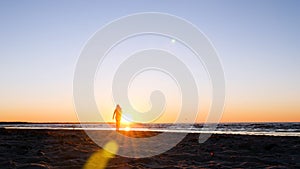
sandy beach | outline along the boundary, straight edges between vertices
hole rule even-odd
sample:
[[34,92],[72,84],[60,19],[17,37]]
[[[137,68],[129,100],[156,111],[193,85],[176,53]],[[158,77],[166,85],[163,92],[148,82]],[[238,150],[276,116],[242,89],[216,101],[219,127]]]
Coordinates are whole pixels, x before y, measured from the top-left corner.
[[[108,168],[300,168],[300,137],[283,137],[232,135],[214,135],[203,144],[198,144],[198,134],[188,134],[177,146],[162,154],[149,158],[144,158],[136,159],[117,156],[109,160],[106,166]],[[71,169],[82,168],[93,153],[97,152],[102,149],[97,145],[86,135],[84,131],[48,130],[26,130],[0,129],[0,168],[11,168],[25,169],[34,168],[69,168]],[[149,137],[160,133],[146,132],[132,132],[125,132],[132,137]]]

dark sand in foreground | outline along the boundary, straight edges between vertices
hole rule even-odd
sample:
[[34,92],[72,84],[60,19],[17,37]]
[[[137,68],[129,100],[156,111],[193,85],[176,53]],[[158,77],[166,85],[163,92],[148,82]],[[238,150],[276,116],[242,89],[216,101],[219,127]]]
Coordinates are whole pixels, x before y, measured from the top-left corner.
[[[226,135],[214,135],[203,144],[198,144],[198,134],[188,134],[186,138],[180,142],[177,146],[162,154],[149,158],[134,159],[117,156],[108,162],[107,168],[300,168],[300,137],[282,137]],[[82,168],[91,155],[101,149],[82,131],[48,130],[8,130],[0,129],[0,169],[11,168],[69,168],[71,169]],[[138,137],[148,136],[159,133],[139,132],[129,132],[131,136]]]

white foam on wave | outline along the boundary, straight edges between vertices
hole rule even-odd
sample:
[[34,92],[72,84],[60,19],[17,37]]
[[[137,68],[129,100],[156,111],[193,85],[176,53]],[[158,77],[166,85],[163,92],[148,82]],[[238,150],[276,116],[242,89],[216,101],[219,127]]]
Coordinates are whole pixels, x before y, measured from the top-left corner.
[[[287,136],[300,137],[300,132],[274,132],[254,131],[227,131],[229,130],[223,131],[214,131],[204,130],[206,131],[200,130],[179,129],[165,129],[145,128],[130,128],[130,131],[145,131],[158,132],[179,133],[189,133],[202,134],[200,133],[209,134],[223,134],[242,135],[246,135],[267,136]],[[12,129],[41,130],[85,130],[94,131],[92,130],[99,131],[112,131],[116,129],[114,128],[105,128],[95,127],[91,128],[71,127],[30,127],[26,126],[21,127],[7,126],[3,128],[6,129]],[[121,131],[127,131],[127,129],[125,128],[120,128]]]

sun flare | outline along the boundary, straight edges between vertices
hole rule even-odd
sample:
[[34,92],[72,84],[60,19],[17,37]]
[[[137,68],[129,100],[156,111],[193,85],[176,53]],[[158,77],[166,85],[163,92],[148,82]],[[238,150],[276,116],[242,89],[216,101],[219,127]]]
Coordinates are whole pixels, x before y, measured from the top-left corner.
[[121,120],[121,123],[127,125],[131,124],[132,122],[131,118],[129,117],[125,117],[127,118],[123,117]]
[[122,118],[121,123],[127,125],[131,123],[131,122],[125,119],[123,119]]

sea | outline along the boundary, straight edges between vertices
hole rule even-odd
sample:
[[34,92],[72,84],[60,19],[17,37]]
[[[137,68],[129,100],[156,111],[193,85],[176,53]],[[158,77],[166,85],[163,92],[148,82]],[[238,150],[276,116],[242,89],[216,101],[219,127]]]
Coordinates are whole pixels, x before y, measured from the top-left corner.
[[[183,133],[201,133],[224,134],[251,135],[277,136],[287,136],[300,137],[300,122],[294,122],[292,123],[230,123],[208,124],[189,124],[185,123],[175,124],[170,124],[166,123],[160,124],[156,123],[146,124],[131,124],[123,125],[119,130],[130,131],[149,131],[160,132]],[[0,129],[17,129],[48,130],[115,130],[114,124],[102,123],[0,123]]]

